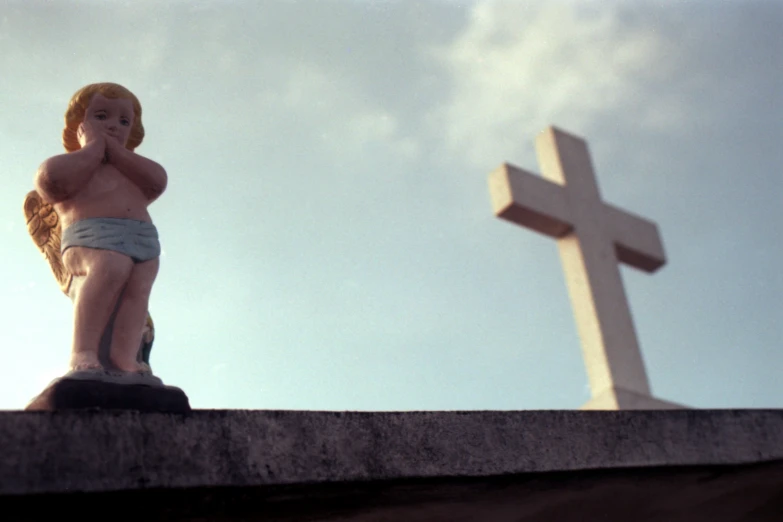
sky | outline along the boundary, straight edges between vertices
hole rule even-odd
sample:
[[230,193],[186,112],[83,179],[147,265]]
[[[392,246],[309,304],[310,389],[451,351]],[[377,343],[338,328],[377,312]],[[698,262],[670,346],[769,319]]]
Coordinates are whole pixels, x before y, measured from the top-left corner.
[[146,137],[136,152],[165,166],[170,180],[166,191],[149,209],[162,241],[161,266],[149,307],[157,330],[150,363],[156,375],[187,393],[193,408],[368,411],[577,409],[591,398],[584,361],[555,240],[494,217],[489,195],[488,174],[505,162],[540,174],[533,141],[550,124],[587,140],[603,200],[659,224],[668,264],[652,275],[623,266],[622,275],[653,395],[694,408],[783,408],[783,200],[783,2],[777,1],[382,1],[180,1],[160,2],[0,0],[0,156],[3,184],[0,194],[0,353],[4,361],[0,409],[19,409],[68,368],[72,331],[72,302],[61,293],[47,264],[27,233],[21,206],[41,162],[62,152],[63,117],[70,97],[86,84],[108,81],[127,86],[141,100]]

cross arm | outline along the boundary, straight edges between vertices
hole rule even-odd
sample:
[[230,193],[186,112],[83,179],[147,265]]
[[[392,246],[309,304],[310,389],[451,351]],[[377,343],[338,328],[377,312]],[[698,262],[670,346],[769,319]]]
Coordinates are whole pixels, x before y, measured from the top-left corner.
[[564,187],[519,168],[508,164],[503,164],[489,175],[490,192],[493,208],[496,216],[516,224],[527,227],[551,237],[558,238],[565,236],[572,230],[571,219]]
[[610,236],[613,241],[618,260],[646,272],[654,272],[664,265],[666,260],[661,237],[656,224],[633,214],[608,204],[604,204],[604,214],[606,226],[610,232]]

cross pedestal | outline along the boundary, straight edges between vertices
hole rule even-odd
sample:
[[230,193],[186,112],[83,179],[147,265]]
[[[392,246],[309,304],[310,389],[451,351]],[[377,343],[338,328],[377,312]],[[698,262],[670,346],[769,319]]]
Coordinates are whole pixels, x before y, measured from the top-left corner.
[[536,149],[543,178],[505,163],[489,176],[490,193],[495,214],[501,218],[557,239],[566,280],[582,346],[592,397],[582,408],[608,410],[681,408],[682,406],[652,397],[621,277],[618,261],[651,273],[666,263],[663,247],[656,224],[602,202],[585,140],[550,126],[536,138]]

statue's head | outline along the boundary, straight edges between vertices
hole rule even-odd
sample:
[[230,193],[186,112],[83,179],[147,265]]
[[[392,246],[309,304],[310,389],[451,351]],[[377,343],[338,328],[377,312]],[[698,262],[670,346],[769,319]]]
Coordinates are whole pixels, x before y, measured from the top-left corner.
[[140,103],[135,95],[123,86],[113,83],[97,83],[85,86],[75,93],[72,97],[65,115],[65,125],[62,135],[62,141],[66,151],[73,152],[81,148],[77,135],[78,126],[84,121],[86,111],[94,95],[99,94],[108,99],[124,98],[131,101],[134,109],[134,120],[126,148],[132,151],[142,143],[145,133],[142,121],[142,111]]

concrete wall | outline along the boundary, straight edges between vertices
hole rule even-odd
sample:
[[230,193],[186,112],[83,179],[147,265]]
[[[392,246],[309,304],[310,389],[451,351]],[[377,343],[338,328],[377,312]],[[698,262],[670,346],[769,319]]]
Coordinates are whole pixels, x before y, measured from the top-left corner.
[[774,521],[783,510],[783,410],[536,411],[508,412],[419,412],[393,413],[197,410],[184,415],[123,412],[0,412],[0,509],[4,520],[47,520],[66,512],[103,520],[109,508],[112,520],[231,520],[363,522],[399,521],[414,522],[517,522],[570,521],[753,522]]

